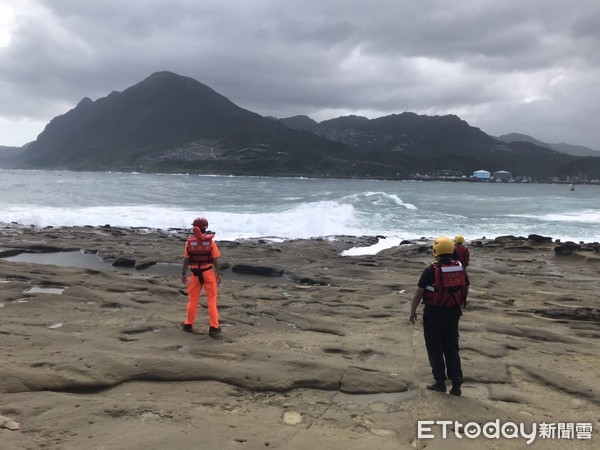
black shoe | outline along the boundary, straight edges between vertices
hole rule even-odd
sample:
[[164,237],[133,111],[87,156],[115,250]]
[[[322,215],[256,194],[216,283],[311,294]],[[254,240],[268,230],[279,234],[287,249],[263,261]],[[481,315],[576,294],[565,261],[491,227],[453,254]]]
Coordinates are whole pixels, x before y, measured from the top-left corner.
[[214,327],[210,327],[209,329],[209,333],[208,333],[210,337],[215,337],[221,333],[221,329],[220,327],[216,328]]
[[193,330],[193,326],[194,325],[190,324],[183,323],[182,326],[183,331],[188,332],[192,332]]
[[436,382],[435,384],[429,385],[427,387],[428,390],[432,390],[434,391],[446,393],[446,387],[445,382],[441,381],[443,382]]
[[460,384],[453,384],[451,390],[448,392],[452,395],[459,396],[461,396],[462,393]]

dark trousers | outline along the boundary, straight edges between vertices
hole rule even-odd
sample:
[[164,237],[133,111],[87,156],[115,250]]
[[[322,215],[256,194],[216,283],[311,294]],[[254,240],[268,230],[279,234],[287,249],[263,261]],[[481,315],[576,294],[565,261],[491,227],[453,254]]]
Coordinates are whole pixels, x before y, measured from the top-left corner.
[[433,376],[436,382],[443,382],[447,379],[452,380],[453,384],[462,384],[463,380],[459,350],[459,333],[458,328],[460,317],[460,313],[457,314],[453,311],[440,309],[439,307],[431,309],[426,308],[423,315],[424,336],[429,360],[432,370]]

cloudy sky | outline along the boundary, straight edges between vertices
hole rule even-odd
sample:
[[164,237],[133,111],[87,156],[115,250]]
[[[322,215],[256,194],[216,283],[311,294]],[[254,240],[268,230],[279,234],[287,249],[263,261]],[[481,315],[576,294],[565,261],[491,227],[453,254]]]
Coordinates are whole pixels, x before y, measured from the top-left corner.
[[431,115],[455,114],[493,136],[517,131],[550,143],[566,142],[600,149],[600,0],[155,0],[0,0],[0,145],[22,145],[35,139],[52,118],[69,111],[85,96],[95,100],[135,84],[156,71],[171,71],[203,82],[241,107],[266,115],[281,117],[305,114],[318,121],[353,113],[371,118],[407,111]]

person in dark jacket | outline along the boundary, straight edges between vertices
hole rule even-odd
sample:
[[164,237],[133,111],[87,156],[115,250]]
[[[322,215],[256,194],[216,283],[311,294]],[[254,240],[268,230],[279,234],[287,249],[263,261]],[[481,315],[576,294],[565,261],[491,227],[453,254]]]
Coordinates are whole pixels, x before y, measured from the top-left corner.
[[418,306],[422,300],[424,304],[423,321],[424,336],[428,356],[435,382],[427,387],[427,389],[440,392],[446,392],[446,379],[452,380],[450,394],[460,396],[463,377],[459,352],[459,322],[468,294],[469,281],[462,265],[457,261],[453,259],[454,243],[450,238],[441,236],[435,240],[433,246],[433,254],[436,261],[424,270],[419,280],[411,305],[409,320],[412,324],[416,323]]
[[468,248],[464,243],[464,237],[461,235],[456,235],[454,240],[455,244],[453,255],[453,259],[458,260],[463,266],[466,269],[470,262],[470,252]]

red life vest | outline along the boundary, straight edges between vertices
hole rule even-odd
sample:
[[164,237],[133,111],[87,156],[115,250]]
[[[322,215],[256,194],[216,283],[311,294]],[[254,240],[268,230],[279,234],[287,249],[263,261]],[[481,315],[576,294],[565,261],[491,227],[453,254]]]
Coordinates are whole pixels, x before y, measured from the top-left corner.
[[212,240],[215,234],[211,232],[206,233],[206,234],[201,231],[199,227],[194,227],[193,231],[194,235],[189,237],[186,243],[187,252],[190,264],[200,263],[201,264],[209,264],[213,262],[212,253]]
[[465,246],[461,244],[455,246],[454,256],[456,260],[458,260],[463,266],[465,269],[469,264],[470,258],[470,254],[469,249]]
[[454,307],[463,304],[466,299],[466,278],[464,269],[459,261],[452,261],[452,263],[447,265],[440,262],[436,262],[432,263],[435,273],[433,285],[426,285],[423,296],[423,302],[427,305],[449,307]]

